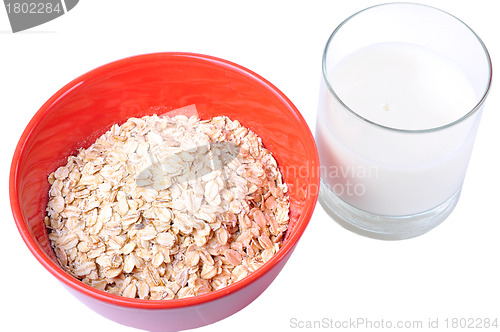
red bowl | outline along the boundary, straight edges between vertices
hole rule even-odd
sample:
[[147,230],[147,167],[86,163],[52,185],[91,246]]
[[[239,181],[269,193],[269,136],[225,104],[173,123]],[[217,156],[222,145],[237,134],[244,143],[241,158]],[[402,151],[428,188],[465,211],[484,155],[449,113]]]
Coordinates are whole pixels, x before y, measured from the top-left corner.
[[[272,282],[286,263],[309,221],[317,200],[319,185],[319,161],[314,139],[303,117],[287,97],[269,82],[249,70],[231,62],[205,55],[185,53],[156,53],[131,57],[102,66],[75,79],[52,96],[40,109],[28,124],[19,141],[13,157],[10,175],[10,198],[13,215],[19,231],[28,248],[43,266],[80,300],[98,313],[121,324],[152,331],[163,331],[189,329],[209,324],[234,314],[256,299]],[[75,153],[78,148],[87,147],[115,123],[123,123],[128,117],[139,117],[182,107],[194,103],[202,120],[223,114],[249,128],[262,138],[264,144],[275,156],[289,189],[290,203],[290,222],[283,246],[274,257],[251,275],[223,289],[195,297],[162,301],[133,299],[112,295],[86,285],[66,273],[59,265],[50,244],[43,220],[48,199],[48,174],[65,163],[68,156]]]

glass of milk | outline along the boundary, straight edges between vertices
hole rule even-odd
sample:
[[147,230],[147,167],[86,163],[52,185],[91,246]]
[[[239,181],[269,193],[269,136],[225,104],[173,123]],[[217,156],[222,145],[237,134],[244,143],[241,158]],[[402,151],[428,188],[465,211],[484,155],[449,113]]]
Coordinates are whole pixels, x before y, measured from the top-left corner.
[[327,212],[344,227],[360,234],[379,239],[404,239],[421,235],[439,224],[452,212],[458,200],[481,116],[482,108],[490,87],[492,75],[491,61],[486,47],[477,35],[464,23],[446,12],[424,5],[408,3],[390,3],[367,8],[346,19],[331,35],[326,45],[322,63],[323,75],[317,119],[316,138],[321,164],[320,202]]

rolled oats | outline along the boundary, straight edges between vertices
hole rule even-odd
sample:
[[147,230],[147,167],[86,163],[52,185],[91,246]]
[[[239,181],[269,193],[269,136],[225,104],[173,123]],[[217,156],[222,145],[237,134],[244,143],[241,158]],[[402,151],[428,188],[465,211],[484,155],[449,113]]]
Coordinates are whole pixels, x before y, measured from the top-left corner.
[[87,149],[82,149],[47,178],[51,185],[45,221],[51,243],[61,266],[69,273],[92,287],[114,294],[132,298],[163,300],[200,295],[222,288],[244,278],[268,261],[280,248],[283,235],[287,230],[289,214],[287,190],[275,160],[255,133],[224,116],[202,121],[197,118],[179,115],[170,118],[154,115],[141,118],[131,118],[122,125],[115,125]]

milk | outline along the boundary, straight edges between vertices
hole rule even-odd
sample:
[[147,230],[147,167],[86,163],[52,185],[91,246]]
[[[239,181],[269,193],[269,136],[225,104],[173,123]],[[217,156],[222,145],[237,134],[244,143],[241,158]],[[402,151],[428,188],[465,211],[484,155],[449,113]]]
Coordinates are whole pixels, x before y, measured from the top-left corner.
[[[478,100],[476,92],[466,76],[457,65],[432,51],[418,46],[402,43],[382,43],[366,47],[347,56],[328,71],[328,81],[342,103],[329,92],[322,96],[317,121],[316,137],[322,168],[322,180],[344,201],[360,209],[376,214],[392,216],[411,215],[429,210],[441,204],[460,190],[466,170],[479,120],[480,112],[475,113],[467,119],[445,129],[428,130],[446,125],[460,119],[474,108]],[[347,110],[346,106],[360,116],[355,115]]]

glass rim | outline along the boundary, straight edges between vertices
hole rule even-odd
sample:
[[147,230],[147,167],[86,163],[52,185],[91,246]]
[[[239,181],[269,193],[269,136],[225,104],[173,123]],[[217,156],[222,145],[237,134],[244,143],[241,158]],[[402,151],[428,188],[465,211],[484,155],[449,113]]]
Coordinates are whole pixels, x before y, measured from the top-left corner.
[[[443,10],[427,5],[409,2],[394,2],[390,3],[384,3],[368,7],[357,12],[348,17],[341,23],[336,28],[329,37],[325,46],[322,57],[322,75],[328,89],[340,104],[349,112],[363,121],[380,128],[401,133],[426,133],[435,132],[452,127],[464,121],[478,111],[483,105],[489,93],[492,82],[492,64],[490,55],[485,45],[479,36],[464,22],[455,16]],[[422,129],[405,129],[386,126],[366,118],[362,116],[345,104],[332,87],[328,78],[326,59],[331,42],[337,33],[345,24],[366,11],[380,7],[393,6],[400,6],[402,5],[423,7],[437,11],[457,21],[470,31],[477,40],[482,48],[487,61],[488,73],[488,80],[485,91],[483,92],[476,105],[464,115],[453,121],[440,126]]]

